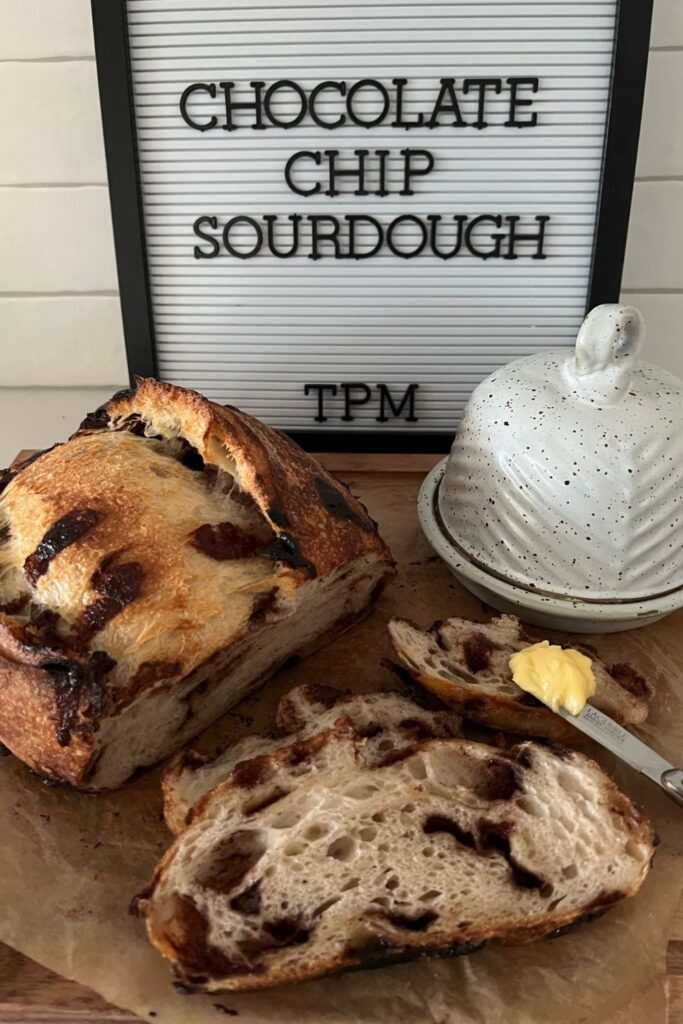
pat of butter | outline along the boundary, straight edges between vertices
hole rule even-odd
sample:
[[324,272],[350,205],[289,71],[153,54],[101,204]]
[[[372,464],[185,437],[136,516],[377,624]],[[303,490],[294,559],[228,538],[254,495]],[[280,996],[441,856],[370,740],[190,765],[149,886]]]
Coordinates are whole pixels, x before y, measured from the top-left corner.
[[514,682],[523,690],[531,694],[556,711],[561,707],[573,715],[579,715],[587,700],[596,692],[596,682],[590,658],[575,649],[564,649],[545,640],[527,647],[511,656],[509,662]]

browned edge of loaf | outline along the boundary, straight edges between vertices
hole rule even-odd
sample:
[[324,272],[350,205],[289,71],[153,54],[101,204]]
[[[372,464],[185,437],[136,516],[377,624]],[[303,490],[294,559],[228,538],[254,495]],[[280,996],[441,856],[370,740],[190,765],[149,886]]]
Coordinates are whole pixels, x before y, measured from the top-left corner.
[[[433,937],[417,932],[410,932],[410,943],[402,942],[399,937],[381,933],[369,947],[342,953],[321,964],[301,963],[297,969],[282,973],[269,972],[267,963],[254,970],[236,970],[219,950],[208,943],[208,924],[190,898],[175,894],[173,912],[159,928],[154,921],[151,903],[156,889],[181,847],[185,833],[181,833],[159,862],[148,886],[133,902],[132,910],[143,918],[150,941],[171,964],[177,985],[187,992],[218,990],[246,991],[293,983],[357,968],[378,967],[428,956],[454,956],[478,951],[491,941],[506,945],[521,945],[546,937],[553,937],[580,923],[592,920],[623,899],[635,895],[649,870],[654,854],[654,832],[649,819],[587,755],[556,745],[547,748],[562,760],[580,758],[590,763],[602,776],[602,796],[606,812],[619,818],[634,838],[650,846],[651,855],[640,876],[627,890],[603,890],[586,906],[572,910],[539,913],[521,925],[506,920],[490,921],[486,926],[467,924],[440,938],[436,945]],[[281,765],[313,758],[331,736],[348,735],[355,743],[362,742],[356,734],[351,720],[340,718],[329,729],[306,740],[245,762],[195,806],[191,824],[210,817],[224,794],[236,786],[246,788],[267,777]],[[522,771],[534,746],[533,741],[526,741],[505,751],[496,751],[496,759],[509,761],[516,771]],[[401,760],[434,744],[470,744],[467,739],[421,741],[401,753]],[[369,770],[382,769],[381,763]]]
[[[363,505],[313,458],[283,434],[235,408],[212,403],[198,393],[149,378],[136,378],[136,387],[120,391],[93,413],[88,414],[75,435],[113,429],[127,429],[140,419],[143,406],[153,416],[171,406],[204,442],[198,453],[210,464],[209,443],[222,445],[243,471],[246,488],[277,537],[269,556],[280,563],[297,587],[366,555],[383,562],[383,572],[370,601],[371,608],[397,571],[391,553]],[[105,714],[118,713],[147,690],[138,689],[112,707],[106,696],[106,662],[92,651],[67,649],[54,637],[47,639],[23,627],[9,614],[0,611],[0,682],[4,699],[0,703],[0,742],[47,780],[87,786],[99,719]],[[0,472],[0,496],[7,485],[60,445],[56,445]],[[66,736],[60,734],[66,718],[73,722]],[[337,633],[353,624],[342,618]]]
[[[392,647],[401,665],[415,681],[461,713],[465,718],[487,727],[517,734],[548,738],[552,740],[581,744],[587,742],[584,734],[540,702],[531,703],[525,694],[523,703],[510,696],[488,692],[477,697],[475,684],[457,681],[418,671],[410,661],[403,657],[389,629],[389,636]],[[637,680],[642,688],[643,700],[649,704],[655,695],[655,689],[632,665],[622,663],[605,667],[617,686],[624,687],[623,675],[627,674]],[[410,619],[396,616],[389,622],[403,622],[422,633],[436,635],[444,620],[437,621],[425,630]],[[520,640],[526,644],[536,644],[539,639],[528,632],[525,626],[518,621]],[[626,724],[616,708],[611,715],[619,724]],[[584,648],[594,659],[597,655],[595,649],[578,644],[578,649]],[[490,625],[472,621],[472,630],[476,633],[477,625]]]

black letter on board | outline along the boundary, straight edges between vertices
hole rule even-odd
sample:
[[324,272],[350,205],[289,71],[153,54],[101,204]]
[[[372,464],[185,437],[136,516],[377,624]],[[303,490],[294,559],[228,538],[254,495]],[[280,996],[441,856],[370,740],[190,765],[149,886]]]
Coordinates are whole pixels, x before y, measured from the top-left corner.
[[516,243],[520,241],[534,241],[537,243],[536,248],[536,252],[530,257],[534,259],[543,259],[547,258],[543,251],[545,230],[545,226],[550,217],[547,215],[536,215],[534,219],[538,222],[539,228],[537,232],[533,233],[517,233],[517,225],[520,219],[519,215],[510,215],[505,218],[508,222],[510,227],[507,252],[504,256],[505,259],[517,259],[518,255],[515,251]]
[[[417,216],[408,214],[404,214],[393,220],[388,226],[386,236],[386,243],[391,252],[396,256],[406,259],[412,258],[418,256],[423,250],[427,243],[427,228],[423,221]],[[407,252],[399,250],[394,243],[394,231],[403,223],[411,223],[416,225],[421,235],[420,240],[417,245],[412,251]]]
[[415,416],[414,404],[415,406],[415,393],[419,386],[416,382],[408,385],[401,399],[400,403],[397,407],[386,383],[376,385],[380,393],[380,415],[375,419],[379,422],[387,422],[389,418],[385,413],[385,406],[387,403],[394,418],[399,418],[406,404],[408,404],[408,414],[405,418],[407,422],[417,422],[419,418]]
[[[230,219],[225,225],[223,231],[223,240],[226,250],[233,256],[240,259],[248,259],[258,254],[261,248],[263,240],[263,235],[261,227],[253,218],[246,216],[237,216]],[[247,252],[243,252],[235,248],[230,241],[229,235],[232,228],[238,223],[243,223],[253,227],[256,236],[256,240],[252,249]]]
[[396,118],[392,123],[391,127],[400,127],[406,130],[416,127],[422,126],[424,119],[424,115],[422,112],[418,113],[416,120],[412,121],[405,120],[403,116],[403,94],[404,88],[407,83],[407,79],[403,78],[393,78],[392,82],[396,87]]
[[324,91],[329,91],[334,90],[339,92],[342,97],[346,96],[346,82],[325,81],[316,85],[310,93],[309,102],[309,112],[312,119],[317,126],[327,129],[335,129],[345,124],[346,114],[341,114],[336,121],[330,122],[323,121],[318,114],[315,106],[318,95]]
[[285,180],[290,190],[300,195],[305,196],[313,195],[320,191],[321,186],[319,182],[308,189],[303,189],[297,186],[291,179],[291,170],[295,162],[301,158],[306,157],[313,160],[316,165],[320,165],[321,161],[321,156],[320,151],[300,151],[290,156],[286,163],[284,172]]
[[[384,238],[383,230],[381,224],[372,216],[360,214],[346,214],[345,219],[348,223],[349,227],[348,258],[357,260],[366,259],[375,255],[379,252],[382,247]],[[358,251],[356,247],[356,227],[359,223],[368,225],[376,231],[376,241],[372,247],[362,251]]]
[[201,216],[195,220],[193,227],[194,233],[201,239],[211,242],[212,248],[209,252],[201,249],[197,246],[194,247],[194,259],[211,259],[218,255],[220,248],[218,241],[214,236],[202,232],[201,227],[206,224],[216,230],[217,227],[217,218],[213,216]]
[[441,126],[438,119],[440,112],[452,112],[454,119],[449,126],[456,127],[462,127],[467,124],[462,118],[457,101],[454,88],[455,79],[451,78],[440,78],[441,88],[431,115],[427,125],[430,129]]
[[[355,383],[342,383],[341,386],[344,392],[344,415],[340,418],[344,421],[351,421],[355,418],[351,414],[351,407],[363,405],[367,403],[371,397],[371,389],[367,384],[360,382]],[[362,397],[355,398],[351,398],[351,393],[352,389],[359,389],[362,393]]]
[[255,99],[251,101],[232,101],[232,89],[236,83],[226,81],[218,83],[224,92],[226,119],[223,129],[229,131],[235,130],[240,126],[233,123],[232,114],[234,110],[254,110],[256,117],[255,122],[251,127],[256,130],[266,130],[262,120],[261,92],[265,84],[264,82],[250,82],[250,86],[255,92]]
[[[388,93],[384,85],[380,81],[369,79],[363,79],[354,83],[348,92],[347,101],[347,110],[349,117],[353,123],[361,127],[370,128],[380,124],[385,118],[389,110],[390,102]],[[375,116],[372,120],[365,121],[360,119],[353,110],[353,102],[356,94],[359,90],[370,87],[379,92],[382,98],[383,106],[381,112]]]
[[203,83],[196,83],[187,87],[182,93],[179,104],[181,116],[186,123],[192,128],[202,132],[214,128],[217,123],[217,119],[214,115],[205,124],[199,124],[192,119],[187,112],[187,103],[189,98],[194,92],[201,91],[207,92],[214,99],[216,95],[216,87],[214,83],[208,85]]
[[[332,242],[334,249],[334,258],[339,259],[343,258],[340,251],[340,246],[338,236],[340,226],[336,217],[329,215],[308,215],[307,219],[311,222],[311,253],[308,254],[308,258],[315,260],[322,258],[319,248],[319,242]],[[330,223],[330,229],[327,233],[319,230],[324,222]]]
[[[404,156],[404,183],[399,195],[413,195],[414,191],[410,188],[411,178],[418,176],[424,176],[430,173],[434,166],[434,160],[433,155],[429,151],[422,149],[408,149],[400,150],[400,155]],[[413,157],[422,157],[426,158],[426,166],[421,167],[413,167]]]
[[468,219],[467,215],[460,214],[452,216],[452,220],[457,224],[457,237],[452,249],[447,252],[441,251],[438,246],[438,227],[442,219],[441,215],[429,214],[426,219],[430,222],[430,246],[433,254],[439,258],[444,260],[453,258],[458,254],[461,248],[463,239],[463,230],[464,224]]
[[533,112],[529,120],[523,121],[518,120],[516,116],[516,108],[520,106],[529,106],[533,103],[533,99],[519,99],[517,95],[517,91],[520,86],[525,85],[530,87],[533,93],[538,92],[539,80],[537,77],[511,77],[506,80],[510,86],[510,95],[509,118],[505,123],[505,127],[515,127],[522,128],[537,125],[537,111]]
[[357,158],[357,168],[341,169],[336,167],[336,158],[339,154],[339,150],[325,150],[324,154],[328,159],[328,188],[323,194],[333,197],[341,193],[336,187],[337,178],[345,177],[358,179],[358,187],[353,194],[357,196],[364,196],[369,195],[365,188],[365,159],[369,151],[365,149],[355,149],[354,154]]
[[502,217],[499,215],[494,216],[490,215],[481,215],[472,219],[468,225],[465,234],[465,244],[467,248],[472,255],[485,260],[489,258],[496,258],[500,257],[501,246],[503,235],[499,233],[489,235],[495,242],[493,249],[488,250],[482,250],[476,247],[472,239],[473,231],[481,224],[485,222],[491,222],[495,227],[500,228],[502,223]]
[[484,111],[487,86],[491,86],[496,94],[501,93],[502,83],[500,78],[466,78],[463,83],[463,92],[468,93],[471,86],[478,88],[479,94],[478,98],[477,119],[471,126],[480,129],[486,127],[487,123],[484,119]]
[[267,214],[262,217],[267,225],[267,240],[270,251],[275,257],[283,259],[288,258],[296,254],[299,243],[299,224],[302,219],[301,214],[290,214],[287,219],[292,222],[292,244],[288,251],[283,252],[277,248],[275,238],[275,227],[279,215]]
[[308,383],[304,385],[304,393],[307,397],[311,391],[318,391],[318,409],[317,414],[314,418],[316,422],[324,422],[328,419],[324,414],[323,404],[324,400],[324,392],[329,391],[334,397],[337,393],[337,387],[333,384],[310,384]]
[[[304,118],[307,111],[307,100],[305,92],[298,83],[290,80],[279,80],[269,87],[265,97],[264,106],[266,115],[275,127],[287,129],[297,126]],[[276,92],[282,89],[289,89],[296,93],[299,99],[300,104],[300,108],[298,113],[293,120],[287,121],[283,121],[277,118],[272,112],[271,105],[271,101]]]

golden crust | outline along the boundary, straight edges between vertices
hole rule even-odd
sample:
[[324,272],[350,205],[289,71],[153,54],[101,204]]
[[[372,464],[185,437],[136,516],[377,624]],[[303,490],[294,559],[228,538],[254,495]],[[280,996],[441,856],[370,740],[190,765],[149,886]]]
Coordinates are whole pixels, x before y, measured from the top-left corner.
[[221,406],[208,400],[195,391],[183,389],[151,378],[137,379],[137,389],[116,396],[97,413],[101,418],[108,417],[110,424],[120,424],[129,416],[140,415],[152,423],[166,424],[170,407],[178,433],[190,440],[205,462],[219,464],[227,456],[235,465],[223,464],[236,474],[241,489],[249,493],[276,534],[291,538],[302,561],[311,563],[318,575],[326,575],[341,564],[364,554],[374,554],[390,560],[390,552],[377,533],[376,525],[358,500],[314,459],[282,433],[267,426],[257,419],[230,406]]
[[312,581],[344,572],[347,564],[371,562],[378,581],[371,605],[395,572],[391,555],[364,508],[313,459],[280,434],[235,409],[224,409],[193,392],[152,380],[139,380],[136,390],[120,393],[89,417],[70,440],[0,475],[0,669],[4,698],[0,708],[0,740],[43,775],[86,785],[99,727],[155,688],[179,687],[215,655],[231,647],[266,620],[287,617],[297,605],[297,591]]

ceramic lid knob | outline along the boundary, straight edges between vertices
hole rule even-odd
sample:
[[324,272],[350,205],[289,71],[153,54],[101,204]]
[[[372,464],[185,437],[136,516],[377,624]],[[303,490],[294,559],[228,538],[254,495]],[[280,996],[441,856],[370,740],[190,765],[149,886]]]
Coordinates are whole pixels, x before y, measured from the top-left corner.
[[668,372],[639,360],[645,333],[642,315],[634,307],[615,305],[598,306],[584,319],[574,353],[561,349],[516,360],[491,374],[472,394],[454,441],[439,495],[439,513],[448,536],[473,561],[511,583],[557,595],[597,600],[637,600],[683,587],[683,383]]

